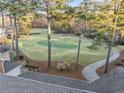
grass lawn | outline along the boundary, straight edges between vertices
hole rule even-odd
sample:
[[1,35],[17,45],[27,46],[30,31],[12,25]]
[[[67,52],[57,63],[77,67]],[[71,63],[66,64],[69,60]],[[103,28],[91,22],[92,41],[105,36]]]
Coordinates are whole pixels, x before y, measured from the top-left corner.
[[[54,34],[52,34],[52,61],[61,61],[76,62],[76,57],[78,41],[78,37],[73,35]],[[24,38],[19,39],[19,40],[22,44],[22,48],[21,49],[29,58],[37,60],[47,61],[47,33],[45,29],[32,29],[30,37]],[[80,64],[84,64],[86,65],[97,61],[104,58],[106,54],[107,51],[106,50],[104,47],[100,47],[96,50],[90,50],[86,47],[92,44],[92,40],[83,38],[85,39],[82,40],[80,55]]]

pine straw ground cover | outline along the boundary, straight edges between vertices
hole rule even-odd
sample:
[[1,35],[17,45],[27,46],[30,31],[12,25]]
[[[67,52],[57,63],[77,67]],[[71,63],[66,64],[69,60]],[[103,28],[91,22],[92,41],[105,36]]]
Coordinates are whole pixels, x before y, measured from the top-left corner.
[[65,77],[67,77],[81,80],[85,80],[84,76],[82,76],[81,72],[84,67],[84,65],[80,65],[79,63],[78,68],[78,70],[76,70],[76,64],[74,63],[70,63],[71,70],[65,71],[57,71],[56,67],[57,65],[57,63],[61,63],[64,61],[55,62],[57,61],[53,62],[52,61],[52,65],[50,69],[48,69],[48,65],[46,61],[40,61],[31,59],[26,56],[22,53],[21,52],[21,56],[22,54],[26,62],[26,65],[33,67],[34,67],[38,68],[38,72],[43,73],[54,75]]

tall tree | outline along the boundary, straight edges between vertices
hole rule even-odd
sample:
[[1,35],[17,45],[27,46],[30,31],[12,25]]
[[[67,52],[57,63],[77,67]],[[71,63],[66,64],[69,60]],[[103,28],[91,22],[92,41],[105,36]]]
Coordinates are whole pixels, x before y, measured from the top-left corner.
[[120,10],[123,4],[122,5],[122,0],[110,0],[112,1],[104,0],[106,1],[100,4],[97,4],[96,8],[97,7],[94,23],[93,25],[96,31],[97,30],[98,32],[102,32],[105,36],[106,41],[107,39],[108,50],[106,58],[106,62],[105,66],[104,73],[107,73],[108,71],[109,60],[111,55],[112,50],[112,46],[115,41],[115,39],[116,31],[120,29],[118,28],[120,23],[119,20],[120,14]]
[[0,2],[1,7],[0,5],[0,11],[2,14],[2,33],[4,30],[5,25],[4,22],[4,14],[5,6],[5,2],[2,0]]
[[120,36],[124,37],[124,9],[123,11],[124,7],[124,0],[122,0],[120,5],[120,9],[119,14],[117,26],[121,32],[122,35]]
[[77,71],[78,67],[80,54],[80,48],[83,34],[83,32],[87,32],[87,21],[89,17],[88,18],[88,13],[90,9],[89,8],[91,7],[89,7],[91,3],[91,1],[89,0],[84,0],[82,4],[81,3],[82,14],[81,19],[83,19],[84,23],[84,30],[82,30],[79,36],[78,48],[77,55],[76,68]]
[[5,28],[4,21],[4,11],[2,9],[2,31],[4,31],[4,26]]
[[9,16],[10,22],[10,30],[12,42],[12,47],[14,51],[15,49],[14,38],[13,25],[13,21],[11,13]]
[[105,34],[105,38],[107,42],[108,48],[107,52],[106,61],[104,72],[105,73],[109,72],[108,71],[108,66],[111,53],[112,47],[112,42],[111,44],[112,39],[113,27],[113,23],[114,15],[113,8],[113,4],[109,3],[111,2],[106,1],[101,4],[98,4],[97,2],[96,8],[97,6],[96,13],[94,23],[93,25],[95,29],[96,30],[100,33],[101,33]]
[[15,39],[16,45],[15,43],[16,48],[16,52],[17,60],[19,59],[19,49],[18,38],[19,32],[18,34],[17,21],[17,16],[22,16],[26,14],[28,10],[29,12],[31,8],[32,10],[32,4],[31,0],[4,0],[6,7],[5,7],[7,12],[8,12],[13,15],[14,25],[15,35]]
[[108,41],[108,46],[109,46],[107,55],[105,68],[104,73],[107,73],[108,72],[108,68],[109,60],[111,54],[112,46],[115,42],[116,33],[117,29],[117,25],[119,21],[118,18],[119,20],[119,16],[120,10],[123,6],[122,2],[123,4],[123,1],[121,0],[112,0],[114,8],[113,11],[113,16],[114,14],[113,21],[114,19],[113,24],[113,31],[112,38],[111,38],[109,43]]
[[114,45],[115,39],[115,35],[117,30],[117,26],[119,15],[121,5],[121,1],[123,0],[113,0],[114,8],[114,14],[115,18],[114,19],[113,32],[112,42]]
[[51,20],[54,16],[54,19],[56,17],[58,13],[64,12],[63,9],[64,9],[66,4],[65,3],[69,0],[39,0],[39,3],[41,8],[44,14],[45,12],[46,16],[45,14],[47,21],[47,31],[48,45],[48,66],[50,69],[51,65]]

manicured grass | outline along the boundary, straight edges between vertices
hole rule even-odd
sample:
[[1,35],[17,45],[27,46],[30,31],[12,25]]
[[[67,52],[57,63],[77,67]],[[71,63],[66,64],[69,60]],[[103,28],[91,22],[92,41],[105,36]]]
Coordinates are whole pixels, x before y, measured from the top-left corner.
[[[72,43],[69,44],[65,42],[52,41],[52,47],[55,48],[68,49],[73,49],[77,47],[78,46]],[[43,40],[37,43],[40,45],[45,46],[47,47],[48,45],[47,40]]]
[[[78,43],[78,37],[73,35],[54,34],[52,34],[52,61],[61,61],[76,62],[77,47]],[[31,33],[34,33],[28,37],[26,38],[21,38],[20,41],[22,43],[23,47],[21,49],[28,57],[33,59],[38,60],[47,61],[47,31],[44,29],[32,29]],[[84,38],[82,40],[80,55],[80,64],[84,64],[86,65],[97,61],[104,58],[106,54],[106,49],[104,47],[100,47],[96,50],[91,50],[86,47],[92,44],[92,40]],[[35,33],[40,33],[38,34],[34,34]]]

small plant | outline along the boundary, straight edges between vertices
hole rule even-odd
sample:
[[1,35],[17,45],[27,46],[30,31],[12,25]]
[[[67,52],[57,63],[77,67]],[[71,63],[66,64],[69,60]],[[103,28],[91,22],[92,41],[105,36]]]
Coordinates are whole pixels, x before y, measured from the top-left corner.
[[91,50],[95,50],[98,49],[97,45],[91,45],[86,47]]
[[29,70],[26,66],[25,64],[22,64],[21,68],[21,72],[24,73],[24,72],[28,72]]
[[16,53],[12,51],[9,52],[11,53],[9,53],[11,61],[15,61],[16,57]]
[[66,62],[62,62],[64,63],[58,63],[56,67],[56,70],[59,71],[69,71],[71,67],[70,63]]
[[8,45],[9,44],[9,40],[5,37],[0,37],[0,44],[3,45]]
[[88,49],[93,50],[97,50],[98,48],[98,46],[102,45],[98,42],[97,41],[93,42],[90,46],[87,46]]
[[100,33],[98,33],[96,37],[95,39],[94,37],[93,43],[89,46],[86,47],[90,49],[92,50],[94,50],[98,49],[98,46],[101,46],[102,38],[103,40],[103,35]]

